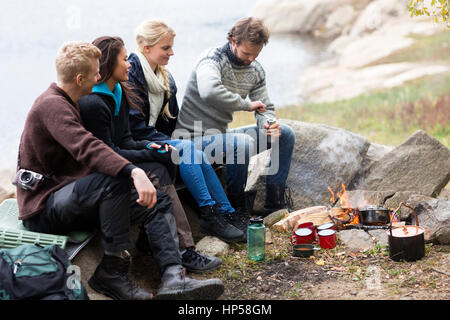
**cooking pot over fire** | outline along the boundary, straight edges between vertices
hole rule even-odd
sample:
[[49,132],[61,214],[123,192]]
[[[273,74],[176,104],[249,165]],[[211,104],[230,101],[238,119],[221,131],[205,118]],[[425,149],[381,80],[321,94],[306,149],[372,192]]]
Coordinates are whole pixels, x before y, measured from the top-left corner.
[[385,225],[391,223],[391,215],[392,211],[390,209],[374,205],[369,205],[364,208],[358,209],[358,215],[360,223],[364,225]]

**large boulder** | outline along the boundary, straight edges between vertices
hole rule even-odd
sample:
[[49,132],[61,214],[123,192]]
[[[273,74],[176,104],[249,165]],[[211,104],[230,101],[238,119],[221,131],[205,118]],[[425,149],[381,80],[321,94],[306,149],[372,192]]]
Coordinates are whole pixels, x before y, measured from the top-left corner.
[[425,236],[425,241],[435,242],[446,245],[450,244],[450,201],[443,199],[434,199],[421,202],[414,208],[418,215],[419,225],[426,229]]
[[339,232],[337,236],[346,248],[351,251],[362,251],[374,248],[375,246],[374,242],[369,234],[363,230],[351,229],[353,230],[344,230]]
[[[398,191],[390,198],[383,205],[388,208],[395,209],[399,207],[401,203],[404,203],[410,207],[414,208],[422,201],[426,201],[431,200],[434,198],[414,193],[410,191]],[[397,213],[398,218],[402,221],[406,221],[414,223],[414,214],[409,207],[401,206],[399,211],[401,211]]]
[[349,185],[359,171],[365,155],[370,145],[366,138],[342,129],[320,124],[310,124],[297,121],[291,121],[285,120],[282,122],[291,126],[296,134],[296,143],[293,154],[289,177],[286,183],[291,186],[294,199],[294,206],[300,208],[310,206],[329,204],[330,196],[329,187],[333,190],[340,190],[342,184]]
[[[450,192],[450,186],[447,186],[446,188],[441,191],[440,196],[439,194],[438,198],[443,199],[450,200]],[[447,187],[448,187],[449,187],[448,189]]]
[[[362,208],[370,204],[396,209],[402,202],[414,207],[421,201],[429,200],[439,195],[450,179],[450,151],[438,141],[420,130],[411,135],[404,143],[395,148],[376,144],[370,144],[366,139],[345,130],[319,124],[310,124],[297,121],[280,119],[280,122],[290,125],[296,133],[297,138],[287,184],[291,189],[295,210],[320,205],[331,205],[329,187],[336,193],[340,190],[343,183],[347,188],[348,207]],[[246,191],[258,191],[254,211],[261,211],[265,198],[264,185],[269,155],[269,151],[254,157],[251,162],[247,187]],[[411,211],[403,206],[399,216],[401,220],[412,221]],[[335,206],[342,206],[339,201]]]
[[[342,184],[349,185],[360,170],[362,162],[370,144],[365,138],[345,130],[321,124],[313,124],[297,121],[280,119],[279,122],[291,126],[296,135],[296,140],[287,184],[291,189],[291,193],[295,210],[313,206],[330,204],[330,194],[328,187],[334,190],[340,190]],[[252,190],[259,190],[255,204],[255,210],[261,209],[257,206],[263,204],[265,195],[263,183],[264,170],[258,170],[259,178],[250,177],[251,181],[260,181],[253,185]]]
[[430,136],[423,130],[418,130],[403,143],[374,163],[365,177],[359,177],[362,182],[358,187],[365,190],[382,191],[386,190],[405,191],[410,191],[419,194],[432,197],[437,197],[450,180],[450,150],[434,138]]
[[361,169],[359,173],[352,182],[349,186],[349,189],[358,189],[358,185],[362,183],[361,179],[369,172],[370,168],[374,163],[378,161],[389,152],[395,148],[391,146],[380,145],[382,144],[371,143],[363,160]]

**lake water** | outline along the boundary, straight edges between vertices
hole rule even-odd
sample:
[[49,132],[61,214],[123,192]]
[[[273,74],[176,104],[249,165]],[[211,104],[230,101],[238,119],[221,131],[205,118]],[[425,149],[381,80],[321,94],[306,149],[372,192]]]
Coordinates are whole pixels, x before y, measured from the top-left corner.
[[[168,66],[177,83],[178,91],[177,98],[181,103],[188,77],[197,58],[202,51],[209,47],[221,45],[226,42],[226,34],[233,24],[241,18],[250,15],[255,0],[237,0],[217,1],[195,0],[186,1],[180,0],[153,1],[145,0],[110,1],[102,0],[45,0],[41,1],[27,0],[17,1],[2,1],[0,13],[0,66],[3,73],[1,89],[0,112],[0,168],[14,167],[17,154],[17,148],[27,113],[36,97],[46,89],[56,78],[54,63],[57,50],[62,43],[69,40],[82,40],[90,42],[98,36],[107,35],[116,35],[124,39],[128,52],[135,51],[134,30],[141,21],[151,18],[158,18],[167,22],[176,32],[174,54]],[[271,37],[269,43],[263,50],[258,58],[266,70],[268,90],[272,101],[278,108],[296,102],[300,99],[295,95],[297,79],[306,67],[318,61],[324,45],[313,40],[296,37],[275,35]]]

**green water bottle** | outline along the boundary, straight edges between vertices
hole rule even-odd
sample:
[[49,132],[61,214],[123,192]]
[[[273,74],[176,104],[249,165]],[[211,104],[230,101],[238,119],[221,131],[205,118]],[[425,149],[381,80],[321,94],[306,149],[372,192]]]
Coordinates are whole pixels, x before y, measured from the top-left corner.
[[262,261],[265,257],[265,228],[262,217],[255,218],[251,218],[249,226],[247,228],[247,258],[254,261]]

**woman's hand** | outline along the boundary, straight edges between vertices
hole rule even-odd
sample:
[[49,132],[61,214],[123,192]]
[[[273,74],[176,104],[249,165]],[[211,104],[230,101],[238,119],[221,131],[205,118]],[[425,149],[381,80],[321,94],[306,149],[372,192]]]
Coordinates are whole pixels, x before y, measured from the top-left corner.
[[[155,143],[151,143],[147,145],[147,148],[151,149],[149,148],[157,149],[159,150],[162,146],[163,145]],[[167,152],[169,149],[177,151],[177,149],[173,146],[169,144],[165,143],[164,144],[164,150]]]
[[139,204],[150,209],[154,207],[157,201],[156,190],[154,186],[147,176],[145,172],[140,168],[134,168],[131,172],[131,176],[133,180],[134,185],[139,196],[139,198],[135,201]]

